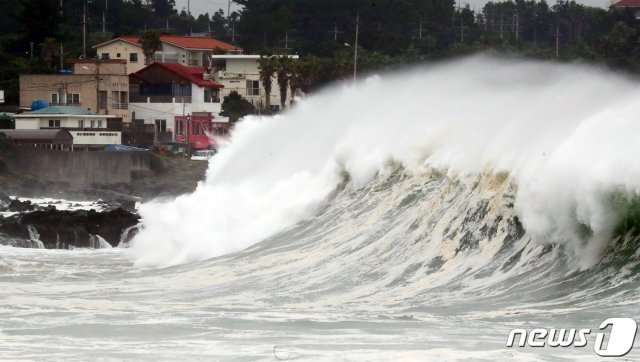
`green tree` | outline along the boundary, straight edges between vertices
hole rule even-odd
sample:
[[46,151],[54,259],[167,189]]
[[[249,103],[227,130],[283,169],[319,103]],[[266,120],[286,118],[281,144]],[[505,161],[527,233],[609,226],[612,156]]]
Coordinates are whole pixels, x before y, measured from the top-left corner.
[[237,91],[233,91],[228,95],[223,98],[223,102],[221,106],[223,115],[229,117],[230,122],[233,124],[246,115],[255,113],[255,109],[253,105],[248,101],[241,96]]
[[162,43],[160,39],[160,32],[156,30],[147,30],[140,38],[140,42],[142,46],[143,53],[145,57],[145,64],[151,64],[154,55],[156,51],[162,50]]
[[47,37],[58,38],[62,21],[62,17],[58,1],[44,0],[20,0],[21,8],[19,14],[19,18],[25,29],[24,38],[26,43],[42,44]]
[[54,58],[55,56],[59,55],[59,43],[53,38],[46,38],[42,44],[42,49],[41,54],[42,58],[49,68],[53,68]]
[[289,87],[290,76],[293,69],[293,59],[285,54],[274,59],[277,67],[276,73],[277,77],[277,82],[279,87],[280,95],[280,101],[281,109],[284,110],[286,105],[287,97],[287,91]]
[[272,88],[272,78],[274,74],[278,68],[277,64],[273,57],[269,55],[261,55],[259,62],[259,77],[265,91],[265,103],[266,113],[271,111],[270,103],[270,99]]
[[175,4],[175,0],[151,0],[151,7],[155,16],[159,17],[162,19],[166,19],[166,17],[176,11],[174,10]]

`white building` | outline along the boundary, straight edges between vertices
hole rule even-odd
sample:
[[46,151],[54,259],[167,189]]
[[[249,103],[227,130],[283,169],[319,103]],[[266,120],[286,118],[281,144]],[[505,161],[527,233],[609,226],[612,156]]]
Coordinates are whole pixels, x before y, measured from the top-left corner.
[[[259,75],[259,65],[260,55],[240,55],[227,54],[223,55],[212,55],[212,78],[224,86],[221,92],[221,98],[223,98],[233,91],[237,92],[244,98],[253,104],[256,109],[263,109],[266,103],[264,88]],[[270,103],[272,111],[278,111],[280,107],[280,92],[275,74],[272,78],[272,84],[270,98]],[[291,103],[292,98],[290,94],[287,95],[287,104]],[[294,60],[299,58],[296,54],[288,56]]]
[[15,115],[15,128],[19,130],[22,129],[64,129],[70,132],[73,137],[73,146],[98,147],[114,144],[121,144],[121,131],[110,130],[108,126],[108,121],[117,117],[114,115],[100,115],[82,108],[71,106],[51,106],[38,110]]
[[[242,54],[242,48],[209,37],[161,35],[162,50],[156,52],[153,60],[156,61],[170,63],[177,63],[186,66],[208,66],[210,56],[215,52],[223,51],[229,53],[238,54]],[[127,68],[130,73],[136,72],[145,67],[145,61],[142,46],[137,36],[122,36],[94,46],[100,59],[123,59],[127,61]]]
[[212,80],[207,68],[200,66],[186,66],[176,63],[168,63],[156,62],[130,75],[130,98],[129,107],[130,117],[134,124],[155,124],[156,141],[161,143],[174,141],[174,117],[204,112],[209,112],[217,115],[221,112],[220,95],[221,84]]

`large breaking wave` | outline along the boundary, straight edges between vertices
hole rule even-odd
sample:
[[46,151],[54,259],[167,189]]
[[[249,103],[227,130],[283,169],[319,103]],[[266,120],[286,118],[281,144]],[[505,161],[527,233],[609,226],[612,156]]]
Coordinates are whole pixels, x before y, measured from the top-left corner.
[[[341,271],[367,255],[396,260],[398,273],[389,273],[385,284],[401,283],[420,269],[432,270],[409,289],[420,289],[420,285],[442,286],[455,277],[481,271],[499,278],[516,265],[530,263],[544,253],[567,259],[565,271],[589,268],[630,229],[623,226],[638,208],[637,196],[640,192],[640,101],[640,92],[635,82],[601,70],[584,66],[498,60],[483,55],[447,63],[428,65],[396,74],[371,77],[355,86],[334,86],[302,101],[290,111],[277,117],[250,117],[237,125],[232,140],[211,162],[207,178],[192,195],[142,205],[144,228],[133,241],[131,252],[138,266],[169,266],[237,252],[273,236],[288,241],[270,252],[290,251],[278,261],[292,268],[298,263],[337,257],[342,249],[349,257],[324,260]],[[312,241],[325,243],[317,250]],[[374,264],[368,273],[376,274]]]

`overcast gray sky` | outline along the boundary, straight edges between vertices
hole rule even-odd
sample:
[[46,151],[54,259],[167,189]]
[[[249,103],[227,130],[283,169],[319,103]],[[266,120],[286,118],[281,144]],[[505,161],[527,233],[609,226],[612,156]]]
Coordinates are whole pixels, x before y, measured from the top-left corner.
[[[219,9],[223,9],[226,13],[228,4],[228,0],[190,0],[191,13],[196,17],[200,14],[206,13],[213,14]],[[576,0],[580,3],[591,6],[608,7],[611,2],[610,0]],[[463,6],[467,3],[476,10],[482,9],[487,0],[459,0]],[[183,8],[187,9],[187,0],[176,0],[176,9],[180,12]],[[237,10],[241,7],[231,1],[231,11]],[[553,5],[556,0],[547,0],[549,5]]]
[[[195,18],[196,17],[201,14],[207,13],[211,14],[215,13],[218,9],[223,9],[226,15],[228,4],[228,0],[190,0],[190,6],[191,12]],[[183,8],[187,9],[187,0],[175,0],[176,5],[176,9],[180,12]],[[231,11],[237,10],[240,8],[236,3],[231,2]]]

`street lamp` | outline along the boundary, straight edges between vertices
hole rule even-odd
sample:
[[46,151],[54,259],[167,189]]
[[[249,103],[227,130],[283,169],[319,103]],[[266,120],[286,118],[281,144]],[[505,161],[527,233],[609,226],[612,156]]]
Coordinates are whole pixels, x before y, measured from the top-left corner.
[[[359,23],[359,12],[357,13],[356,24],[355,42],[354,49],[354,62],[353,75],[353,79],[354,83],[356,82],[357,78],[357,67],[358,47]],[[350,43],[344,43],[344,46],[349,47],[350,47]]]

